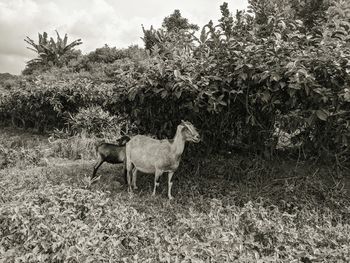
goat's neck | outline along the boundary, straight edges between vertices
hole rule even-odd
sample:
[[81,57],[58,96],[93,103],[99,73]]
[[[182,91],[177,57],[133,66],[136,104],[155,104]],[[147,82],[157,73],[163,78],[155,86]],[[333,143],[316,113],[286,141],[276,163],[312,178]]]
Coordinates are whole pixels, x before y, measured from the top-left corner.
[[182,134],[181,129],[177,129],[172,146],[172,150],[178,158],[179,157],[182,155],[182,154],[184,150],[185,144],[185,139]]

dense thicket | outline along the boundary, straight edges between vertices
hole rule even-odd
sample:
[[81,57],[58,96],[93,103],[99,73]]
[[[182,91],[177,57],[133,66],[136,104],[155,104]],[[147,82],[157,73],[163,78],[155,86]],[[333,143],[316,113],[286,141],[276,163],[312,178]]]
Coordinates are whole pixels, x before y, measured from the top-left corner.
[[275,148],[271,139],[277,123],[283,129],[290,132],[300,130],[299,138],[305,150],[314,154],[321,152],[335,154],[344,161],[349,154],[350,118],[350,61],[350,3],[344,0],[324,1],[318,6],[313,6],[314,1],[304,1],[302,5],[296,5],[295,0],[251,0],[248,12],[241,11],[232,16],[225,2],[220,8],[223,16],[216,25],[211,21],[195,34],[196,26],[183,19],[177,24],[176,19],[182,16],[176,12],[163,21],[171,26],[171,30],[166,26],[160,29],[144,30],[145,51],[137,47],[121,50],[106,46],[72,61],[65,67],[39,71],[22,79],[21,86],[1,98],[0,115],[8,119],[12,117],[13,123],[41,127],[64,127],[67,119],[85,108],[98,105],[105,111],[115,115],[126,114],[138,126],[139,131],[156,134],[160,137],[173,135],[176,126],[181,119],[188,119],[198,127],[203,135],[206,145],[216,147],[231,144],[245,145],[251,149],[267,151]]

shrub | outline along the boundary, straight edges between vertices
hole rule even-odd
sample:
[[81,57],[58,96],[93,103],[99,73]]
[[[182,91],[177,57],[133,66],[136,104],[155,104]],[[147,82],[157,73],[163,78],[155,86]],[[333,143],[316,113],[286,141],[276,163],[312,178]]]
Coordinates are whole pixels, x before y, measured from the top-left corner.
[[0,146],[0,169],[17,166],[17,167],[22,168],[27,168],[28,166],[32,166],[42,164],[41,161],[43,154],[39,149],[27,149],[22,147],[18,149],[5,148],[5,147]]
[[[35,79],[28,79],[26,87],[0,98],[0,115],[26,126],[65,128],[67,117],[78,118],[80,109],[98,105],[112,116],[127,116],[132,123],[136,123],[139,132],[156,134],[160,138],[173,136],[175,128],[181,119],[189,119],[202,133],[206,146],[218,149],[234,144],[254,152],[273,152],[275,146],[272,141],[276,121],[281,124],[281,129],[291,134],[298,130],[303,130],[296,139],[306,155],[322,155],[329,160],[337,154],[338,161],[345,164],[349,153],[348,143],[350,131],[349,118],[350,52],[348,41],[350,29],[345,17],[350,8],[346,1],[337,1],[331,4],[326,11],[322,10],[321,25],[315,29],[307,27],[291,13],[286,15],[281,5],[271,0],[252,5],[251,10],[256,16],[239,12],[235,18],[231,16],[226,4],[221,6],[222,17],[216,27],[212,22],[204,26],[199,38],[187,31],[169,32],[162,30],[153,30],[158,43],[152,48],[152,55],[141,56],[137,59],[119,54],[118,50],[105,47],[95,52],[97,69],[91,68],[91,76],[85,72],[73,73],[66,69],[60,69],[61,74],[43,74]],[[82,120],[74,119],[77,130],[83,129]],[[290,1],[284,1],[288,8],[293,9]],[[109,53],[114,54],[109,62]],[[303,13],[298,9],[298,15]]]
[[103,137],[107,134],[112,134],[116,137],[120,137],[124,134],[129,133],[130,123],[127,119],[127,117],[122,115],[116,116],[112,116],[109,112],[105,111],[99,106],[91,106],[93,107],[81,108],[75,115],[70,115],[67,121],[68,126],[70,131],[77,134],[82,133],[92,134],[98,137]]

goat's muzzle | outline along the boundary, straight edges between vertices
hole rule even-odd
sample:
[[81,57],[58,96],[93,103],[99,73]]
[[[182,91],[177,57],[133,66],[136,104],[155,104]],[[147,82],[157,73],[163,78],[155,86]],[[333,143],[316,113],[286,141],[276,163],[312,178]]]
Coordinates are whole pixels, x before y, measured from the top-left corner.
[[196,136],[192,138],[192,141],[195,143],[199,143],[201,140],[200,136]]

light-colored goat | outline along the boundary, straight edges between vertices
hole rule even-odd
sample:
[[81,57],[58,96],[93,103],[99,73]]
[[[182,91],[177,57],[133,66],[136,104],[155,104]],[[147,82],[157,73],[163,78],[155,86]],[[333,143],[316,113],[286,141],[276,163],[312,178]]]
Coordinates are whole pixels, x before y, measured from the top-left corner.
[[139,171],[150,174],[155,174],[153,194],[151,195],[155,195],[159,177],[165,172],[168,172],[168,198],[171,199],[173,198],[171,194],[172,183],[171,180],[174,173],[177,169],[179,165],[182,153],[183,153],[186,141],[189,141],[197,143],[200,141],[200,135],[192,124],[187,121],[183,121],[177,126],[177,130],[174,139],[170,140],[167,139],[161,140],[154,139],[147,136],[141,135],[134,136],[126,145],[126,165],[127,171],[128,191],[132,192],[131,183],[135,189],[137,189],[136,182],[136,177],[137,171]]

